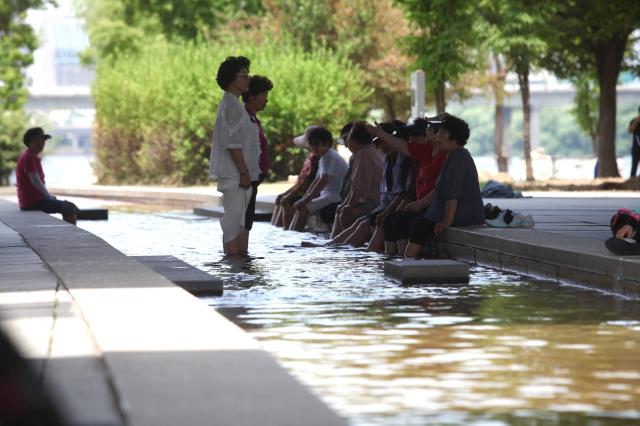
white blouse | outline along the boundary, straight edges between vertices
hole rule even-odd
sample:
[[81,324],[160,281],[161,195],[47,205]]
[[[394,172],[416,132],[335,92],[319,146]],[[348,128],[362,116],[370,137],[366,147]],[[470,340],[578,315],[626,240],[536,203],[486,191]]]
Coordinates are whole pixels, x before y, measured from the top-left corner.
[[242,104],[239,98],[230,93],[225,91],[218,108],[212,140],[212,146],[210,162],[210,177],[217,178],[240,178],[240,174],[229,153],[228,149],[241,149],[245,163],[248,169],[251,181],[257,181],[261,172],[259,166],[260,147],[258,126],[251,118]]

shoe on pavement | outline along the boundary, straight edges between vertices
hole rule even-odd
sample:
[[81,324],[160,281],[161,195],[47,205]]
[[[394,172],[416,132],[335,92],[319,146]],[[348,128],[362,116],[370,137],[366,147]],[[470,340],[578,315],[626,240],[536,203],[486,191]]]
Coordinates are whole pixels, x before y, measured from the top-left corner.
[[627,256],[634,255],[640,255],[640,244],[636,240],[632,239],[622,239],[613,237],[606,240],[605,245],[609,251],[617,255]]

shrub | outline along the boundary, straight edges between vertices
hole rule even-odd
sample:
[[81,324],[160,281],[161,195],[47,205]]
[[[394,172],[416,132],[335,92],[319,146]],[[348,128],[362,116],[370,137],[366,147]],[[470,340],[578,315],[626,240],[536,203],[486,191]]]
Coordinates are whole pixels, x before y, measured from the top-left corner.
[[304,156],[290,141],[293,136],[302,133],[308,124],[322,124],[337,132],[345,122],[363,116],[370,92],[365,86],[362,71],[344,59],[321,47],[306,53],[292,42],[266,38],[261,45],[241,43],[241,38],[227,38],[214,42],[200,40],[191,42],[169,41],[159,38],[150,39],[135,53],[122,55],[112,63],[99,64],[94,89],[96,109],[96,126],[94,137],[96,156],[96,172],[101,183],[195,184],[207,182],[212,134],[216,111],[222,92],[214,81],[219,63],[228,55],[244,55],[252,60],[251,72],[268,76],[275,84],[268,107],[259,115],[269,140],[272,165],[271,178],[283,178],[297,170]]

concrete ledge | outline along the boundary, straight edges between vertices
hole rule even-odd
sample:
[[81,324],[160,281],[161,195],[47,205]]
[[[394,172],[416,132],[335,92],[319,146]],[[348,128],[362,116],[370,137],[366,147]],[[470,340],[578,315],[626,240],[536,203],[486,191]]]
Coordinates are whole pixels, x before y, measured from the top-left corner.
[[439,249],[450,257],[496,268],[562,282],[581,285],[634,298],[640,298],[640,257],[622,257],[611,254],[604,247],[603,241],[592,239],[574,237],[532,229],[500,229],[485,227],[470,227],[466,228],[449,228],[439,243]]
[[[195,426],[204,424],[296,426],[301,425],[346,425],[345,421],[340,418],[306,388],[300,384],[250,337],[246,333],[202,302],[135,260],[128,258],[99,238],[81,229],[39,212],[20,212],[15,204],[0,200],[0,221],[21,235],[31,251],[37,254],[56,279],[45,282],[50,294],[59,286],[67,296],[62,314],[46,307],[39,315],[45,325],[38,330],[51,330],[52,321],[59,321],[64,312],[76,312],[84,325],[90,345],[77,347],[73,335],[62,333],[52,336],[47,332],[40,341],[40,351],[56,346],[56,352],[31,352],[35,363],[47,359],[47,365],[78,366],[97,364],[107,386],[109,398],[101,412],[116,414],[82,419],[78,424],[167,425]],[[4,278],[0,284],[0,296],[22,284]],[[85,394],[86,377],[79,375],[73,389]],[[37,301],[38,292],[25,294],[22,303]],[[15,244],[17,236],[5,235],[0,238],[7,245]],[[60,380],[74,375],[62,373],[51,381],[59,387]],[[47,296],[47,306],[55,305],[53,296]],[[97,391],[93,401],[104,401]],[[27,338],[22,341],[28,345],[33,339]],[[22,281],[27,289],[30,281]]]
[[[220,218],[224,216],[224,211],[222,207],[213,205],[205,205],[201,206],[193,207],[193,213],[196,215],[203,216],[207,217]],[[272,215],[272,211],[270,210],[256,209],[254,221],[259,222],[270,222]]]
[[196,295],[223,295],[223,281],[171,255],[165,255],[163,256],[129,256],[153,270],[190,293]]
[[398,279],[404,284],[415,284],[422,283],[427,284],[450,283],[464,283],[469,281],[469,266],[465,263],[455,261],[446,259],[428,259],[424,260],[406,260],[384,261],[384,273]]

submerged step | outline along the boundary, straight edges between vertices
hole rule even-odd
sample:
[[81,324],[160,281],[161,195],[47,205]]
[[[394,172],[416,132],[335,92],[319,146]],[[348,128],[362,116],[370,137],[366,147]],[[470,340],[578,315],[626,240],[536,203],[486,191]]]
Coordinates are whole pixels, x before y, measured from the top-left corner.
[[468,264],[447,259],[423,259],[419,260],[400,260],[386,261],[384,264],[384,270],[385,274],[392,276],[404,283],[410,283],[414,284],[421,283],[429,284],[438,283],[465,283],[469,281],[469,268]]
[[108,220],[108,209],[80,209],[77,215],[77,220]]
[[[203,206],[198,206],[193,208],[193,213],[196,215],[209,217],[220,218],[224,216],[224,211],[222,207],[213,205],[205,205]],[[272,212],[267,210],[259,209],[257,208],[255,212],[254,221],[259,222],[267,222],[271,221]]]
[[222,280],[211,275],[171,255],[163,255],[161,256],[130,256],[171,281],[185,290],[195,295],[222,295],[223,291],[223,285]]

